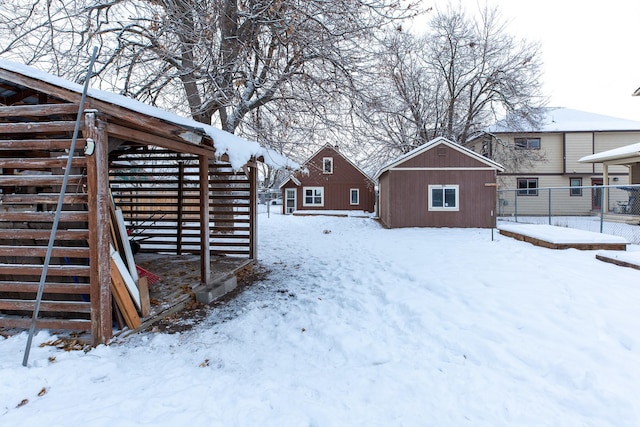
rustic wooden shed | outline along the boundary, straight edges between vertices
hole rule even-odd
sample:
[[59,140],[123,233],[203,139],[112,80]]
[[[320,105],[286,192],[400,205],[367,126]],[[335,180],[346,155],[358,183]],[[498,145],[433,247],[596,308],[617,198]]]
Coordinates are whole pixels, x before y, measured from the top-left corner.
[[472,151],[444,138],[439,137],[411,151],[382,167],[376,175],[379,188],[379,217],[384,225],[391,228],[402,227],[493,227],[495,223],[496,191],[496,176],[498,171],[503,171],[502,166]]
[[332,145],[326,144],[302,165],[301,170],[293,174],[280,185],[282,191],[283,213],[289,214],[295,211],[326,210],[350,211],[357,210],[369,212],[373,212],[375,204],[375,186],[373,180]]
[[[0,329],[29,328],[60,191],[65,194],[36,328],[87,332],[94,344],[107,342],[117,330],[112,301],[112,279],[113,211],[117,209],[140,245],[140,253],[174,257],[187,256],[198,260],[200,285],[206,287],[215,275],[215,259],[229,258],[250,261],[256,259],[256,159],[261,153],[258,145],[210,127],[111,93],[89,89],[67,187],[61,188],[83,87],[23,65],[0,59]],[[234,152],[234,144],[247,143]],[[246,162],[237,163],[244,154]],[[253,149],[253,157],[246,154]]]

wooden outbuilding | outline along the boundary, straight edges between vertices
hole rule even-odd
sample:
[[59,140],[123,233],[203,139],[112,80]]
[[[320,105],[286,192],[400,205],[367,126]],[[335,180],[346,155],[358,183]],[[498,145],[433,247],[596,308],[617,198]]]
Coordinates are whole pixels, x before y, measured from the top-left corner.
[[502,166],[472,151],[444,138],[439,137],[411,151],[382,167],[376,175],[379,191],[379,217],[384,225],[391,228],[405,227],[495,227],[496,189],[496,177],[498,171],[503,171]]
[[[0,329],[29,328],[44,267],[44,261],[61,192],[63,201],[46,276],[36,328],[88,333],[93,344],[106,343],[122,326],[117,321],[128,310],[112,303],[112,299],[131,296],[113,294],[125,271],[114,267],[114,252],[119,250],[133,277],[144,274],[131,262],[124,223],[142,254],[193,260],[200,286],[206,288],[215,276],[215,259],[236,259],[244,263],[256,259],[256,159],[265,154],[258,145],[214,128],[112,93],[89,89],[74,151],[70,151],[83,88],[79,85],[23,65],[0,59]],[[64,170],[71,153],[72,166],[64,189]],[[142,318],[154,315],[138,308],[138,313],[128,313]]]
[[290,214],[296,211],[358,211],[373,212],[375,208],[375,186],[373,180],[364,172],[330,144],[326,144],[302,165],[301,170],[293,174],[280,185],[283,203],[283,213]]

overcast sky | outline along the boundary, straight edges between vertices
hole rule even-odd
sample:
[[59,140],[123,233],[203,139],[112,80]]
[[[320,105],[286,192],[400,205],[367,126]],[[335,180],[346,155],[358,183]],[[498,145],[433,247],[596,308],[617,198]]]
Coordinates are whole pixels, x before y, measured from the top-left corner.
[[[541,0],[531,1],[509,0],[487,0],[489,5],[498,6],[513,35],[542,43],[543,79],[544,89],[550,99],[549,106],[565,107],[600,114],[640,121],[640,97],[630,96],[640,85],[640,23],[640,0]],[[469,12],[475,11],[485,0],[460,0]],[[432,0],[431,4],[441,7],[447,4],[448,0]]]

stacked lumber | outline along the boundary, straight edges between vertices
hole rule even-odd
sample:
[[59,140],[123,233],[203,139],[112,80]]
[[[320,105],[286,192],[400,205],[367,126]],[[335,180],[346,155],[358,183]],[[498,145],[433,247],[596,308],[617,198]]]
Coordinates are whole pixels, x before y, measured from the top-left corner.
[[128,238],[126,228],[121,210],[112,203],[111,208],[110,225],[112,242],[110,256],[111,290],[115,304],[117,319],[131,329],[138,328],[141,324],[141,317],[147,317],[150,313],[150,301],[146,277],[139,277]]

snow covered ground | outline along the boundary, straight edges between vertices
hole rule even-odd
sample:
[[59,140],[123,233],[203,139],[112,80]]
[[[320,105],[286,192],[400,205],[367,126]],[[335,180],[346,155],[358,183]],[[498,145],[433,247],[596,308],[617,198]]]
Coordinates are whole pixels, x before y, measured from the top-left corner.
[[55,338],[42,332],[35,336],[28,367],[21,366],[27,334],[0,340],[0,426],[14,426],[322,426],[640,426],[640,272],[595,260],[595,251],[549,250],[480,229],[384,229],[369,218],[303,217],[278,215],[260,215],[260,261],[271,273],[231,302],[213,309],[207,319],[190,331],[172,335],[156,333],[138,334],[85,353],[37,345]]

